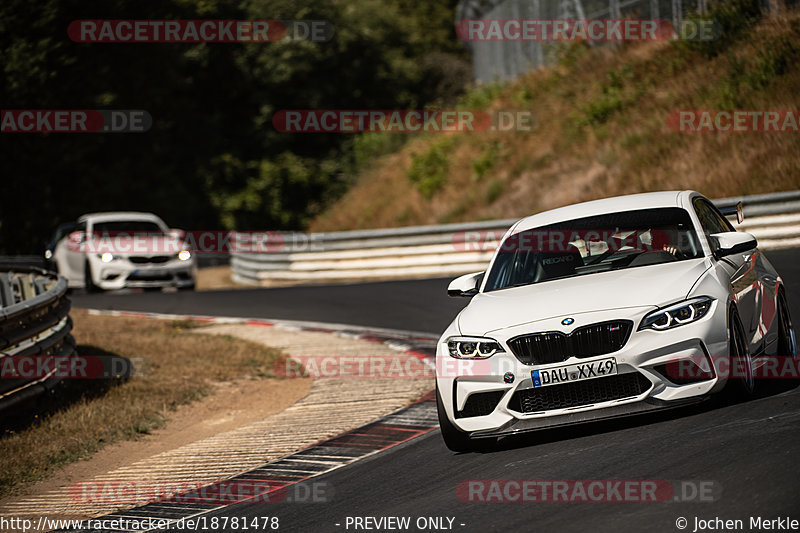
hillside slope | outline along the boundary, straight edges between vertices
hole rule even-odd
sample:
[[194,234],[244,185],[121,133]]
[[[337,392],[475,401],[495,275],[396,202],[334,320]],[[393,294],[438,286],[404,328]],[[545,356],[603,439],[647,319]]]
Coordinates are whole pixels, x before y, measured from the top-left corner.
[[363,169],[351,188],[312,222],[309,230],[322,231],[429,224],[519,217],[570,203],[614,195],[657,190],[693,188],[713,197],[800,189],[800,133],[679,133],[667,127],[667,115],[676,110],[800,110],[800,17],[795,12],[784,18],[741,23],[714,43],[651,43],[628,45],[618,49],[574,45],[564,51],[558,66],[532,72],[506,87],[477,90],[466,98],[461,108],[494,110],[531,109],[539,120],[533,131],[512,133],[489,132],[426,134],[410,137],[399,150],[378,157]]

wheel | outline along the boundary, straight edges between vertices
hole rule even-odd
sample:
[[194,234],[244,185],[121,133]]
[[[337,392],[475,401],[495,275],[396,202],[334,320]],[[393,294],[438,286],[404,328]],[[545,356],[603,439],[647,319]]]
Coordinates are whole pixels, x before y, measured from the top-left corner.
[[728,397],[734,400],[744,400],[752,397],[755,387],[755,378],[753,369],[752,358],[749,352],[742,324],[735,309],[731,309],[729,319],[729,365],[728,382],[725,390]]
[[778,293],[778,302],[777,306],[779,330],[779,334],[777,355],[780,357],[790,357],[795,360],[798,357],[796,340],[787,302],[783,290]]
[[476,451],[481,448],[482,441],[477,441],[472,439],[464,432],[460,430],[451,423],[445,410],[439,390],[437,385],[436,390],[437,412],[442,436],[446,446],[452,451],[462,453]]
[[88,261],[85,263],[84,276],[84,283],[85,289],[87,293],[97,292],[99,289],[94,283],[92,278],[91,269],[89,262]]
[[[779,358],[787,357],[792,359],[794,368],[797,369],[797,364],[798,356],[796,338],[791,319],[787,302],[782,288],[778,295],[777,309],[778,317],[779,335],[776,356]],[[800,378],[794,377],[791,381],[798,382]],[[784,367],[784,365],[779,366]]]

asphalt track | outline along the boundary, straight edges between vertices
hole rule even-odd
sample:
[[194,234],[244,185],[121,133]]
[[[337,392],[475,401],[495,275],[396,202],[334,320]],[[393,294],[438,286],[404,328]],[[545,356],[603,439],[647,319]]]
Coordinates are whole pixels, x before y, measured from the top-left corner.
[[205,315],[328,322],[433,333],[439,335],[467,301],[448,297],[445,292],[450,279],[399,281],[261,289],[240,289],[199,292],[158,292],[85,294],[77,291],[70,296],[75,307],[180,314],[201,314]]
[[[328,484],[328,501],[321,503],[265,503],[232,505],[218,515],[232,517],[278,516],[281,531],[378,531],[348,526],[348,517],[411,517],[410,531],[430,530],[415,527],[419,517],[451,517],[453,531],[587,531],[676,532],[678,518],[688,519],[687,532],[695,530],[695,519],[743,520],[736,530],[751,531],[751,517],[800,520],[800,390],[794,384],[782,382],[763,387],[755,399],[734,405],[712,400],[699,406],[641,417],[586,425],[503,440],[496,451],[455,455],[445,448],[437,430],[393,449],[314,479]],[[441,330],[464,303],[444,297],[446,280],[426,280],[335,286],[176,294],[72,295],[77,307],[312,320],[434,332]],[[534,480],[665,480],[684,483],[689,496],[693,487],[713,487],[711,495],[702,501],[643,503],[553,503],[531,502],[498,503],[466,502],[458,498],[456,488],[461,481],[497,479]],[[788,299],[796,325],[800,320],[800,249],[766,253],[786,282]],[[712,522],[713,530],[726,530]]]

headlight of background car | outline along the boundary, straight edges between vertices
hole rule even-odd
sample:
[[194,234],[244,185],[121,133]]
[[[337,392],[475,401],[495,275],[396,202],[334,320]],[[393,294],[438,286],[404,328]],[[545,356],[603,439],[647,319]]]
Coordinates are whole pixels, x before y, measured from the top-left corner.
[[465,359],[484,359],[490,357],[495,354],[504,352],[504,350],[498,342],[490,338],[474,337],[451,337],[447,339],[448,350],[451,357]]
[[191,257],[191,252],[187,250],[183,250],[179,252],[178,257],[179,260],[184,261],[189,260]]
[[698,297],[655,311],[647,315],[642,321],[638,329],[641,330],[645,329],[666,330],[699,320],[707,314],[711,307],[714,299],[707,297]]
[[108,263],[117,260],[121,259],[121,256],[115,255],[108,252],[104,252],[106,253],[100,254],[97,256],[100,258],[103,263]]

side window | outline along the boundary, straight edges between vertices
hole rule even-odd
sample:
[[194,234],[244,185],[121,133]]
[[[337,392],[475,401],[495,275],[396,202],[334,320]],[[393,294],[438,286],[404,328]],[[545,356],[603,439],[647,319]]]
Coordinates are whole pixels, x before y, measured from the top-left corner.
[[695,209],[705,234],[710,235],[716,233],[735,231],[731,224],[725,219],[713,205],[701,198],[696,198],[693,202]]

